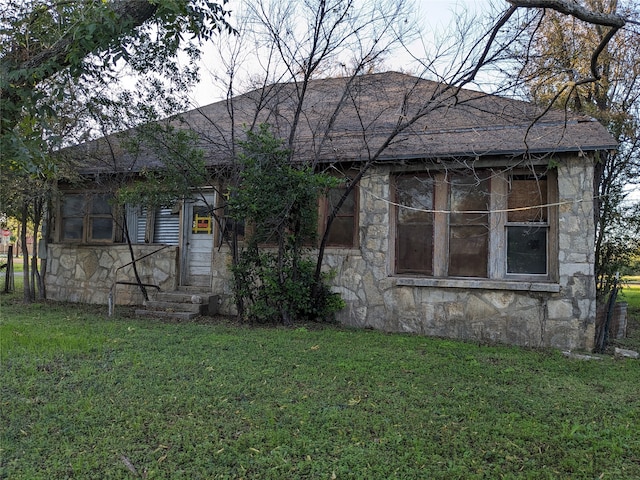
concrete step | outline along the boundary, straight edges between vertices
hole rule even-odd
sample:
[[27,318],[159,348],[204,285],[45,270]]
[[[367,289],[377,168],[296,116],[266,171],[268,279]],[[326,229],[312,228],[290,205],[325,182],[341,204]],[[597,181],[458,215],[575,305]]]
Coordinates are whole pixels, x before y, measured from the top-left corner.
[[136,316],[154,317],[157,318],[161,317],[164,318],[171,318],[179,320],[190,320],[198,316],[198,313],[188,312],[175,312],[156,310],[152,310],[136,309],[135,312]]
[[178,291],[171,291],[169,292],[159,292],[155,294],[154,299],[156,301],[162,302],[183,303],[199,304],[208,302],[208,295],[211,295],[211,292],[207,295],[201,293]]
[[152,300],[145,302],[144,306],[149,310],[160,311],[175,312],[179,311],[182,312],[191,312],[197,314],[203,313],[203,310],[208,310],[208,304],[197,303],[175,302],[165,301]]
[[178,291],[182,292],[186,292],[203,294],[207,294],[207,293],[211,294],[211,290],[210,287],[198,286],[178,286]]
[[136,315],[145,316],[166,317],[185,320],[194,318],[199,315],[217,315],[221,297],[214,295],[209,291],[204,291],[198,292],[194,290],[188,291],[158,292],[152,300],[145,302],[144,307],[146,308],[136,310]]

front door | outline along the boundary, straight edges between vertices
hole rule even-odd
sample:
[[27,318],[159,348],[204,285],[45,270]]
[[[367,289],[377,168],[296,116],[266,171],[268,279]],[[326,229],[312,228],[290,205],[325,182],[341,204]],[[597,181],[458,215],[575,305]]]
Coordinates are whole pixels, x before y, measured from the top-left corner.
[[184,202],[183,247],[181,277],[181,284],[187,286],[211,287],[212,258],[214,247],[214,236],[215,224],[213,216],[215,198],[214,193],[199,195],[197,199],[188,200]]

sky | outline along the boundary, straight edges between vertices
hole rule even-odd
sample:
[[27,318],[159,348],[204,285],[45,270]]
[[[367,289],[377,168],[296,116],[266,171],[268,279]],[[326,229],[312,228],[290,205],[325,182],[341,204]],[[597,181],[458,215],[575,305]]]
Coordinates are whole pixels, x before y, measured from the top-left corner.
[[[417,10],[416,14],[423,29],[427,41],[436,42],[440,36],[445,35],[446,27],[452,23],[458,15],[466,13],[471,16],[485,13],[491,10],[491,3],[501,8],[509,6],[506,0],[414,0]],[[207,69],[216,70],[218,62],[210,57],[206,56],[201,71],[202,83],[194,90],[193,100],[196,105],[205,105],[222,98],[222,91],[212,88]],[[388,70],[399,70],[407,65],[408,57],[398,53],[385,59],[384,67]],[[234,13],[238,11],[234,4],[237,0],[231,0],[226,7]],[[231,24],[235,23],[233,13],[231,19]],[[419,51],[420,46],[413,50]]]

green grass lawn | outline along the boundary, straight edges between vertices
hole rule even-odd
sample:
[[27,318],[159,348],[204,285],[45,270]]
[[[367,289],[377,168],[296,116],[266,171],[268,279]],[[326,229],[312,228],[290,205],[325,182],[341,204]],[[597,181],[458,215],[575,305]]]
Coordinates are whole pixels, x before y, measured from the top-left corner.
[[174,323],[126,318],[105,318],[103,309],[56,304],[23,305],[4,295],[0,312],[0,382],[1,396],[0,478],[15,479],[299,479],[470,479],[519,478],[542,479],[640,479],[640,362],[632,360],[581,361],[564,358],[560,352],[478,345],[416,336],[329,327],[253,328],[222,322]]
[[622,291],[618,294],[617,301],[628,303],[627,322],[627,334],[626,338],[612,341],[612,346],[617,346],[624,348],[640,351],[640,283],[628,283],[623,285]]

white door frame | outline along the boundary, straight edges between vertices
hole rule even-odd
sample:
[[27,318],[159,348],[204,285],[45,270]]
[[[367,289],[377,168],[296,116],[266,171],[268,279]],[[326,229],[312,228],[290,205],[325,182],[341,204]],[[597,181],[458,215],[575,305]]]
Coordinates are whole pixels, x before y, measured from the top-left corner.
[[[213,217],[213,211],[215,207],[216,197],[214,190],[195,193],[193,198],[185,199],[182,208],[182,226],[180,248],[180,286],[189,286],[211,287],[212,266],[216,229],[216,223]],[[208,207],[209,212],[208,219],[210,231],[208,233],[204,227],[197,231],[199,226],[195,225],[194,206]],[[205,224],[201,223],[200,227]]]

